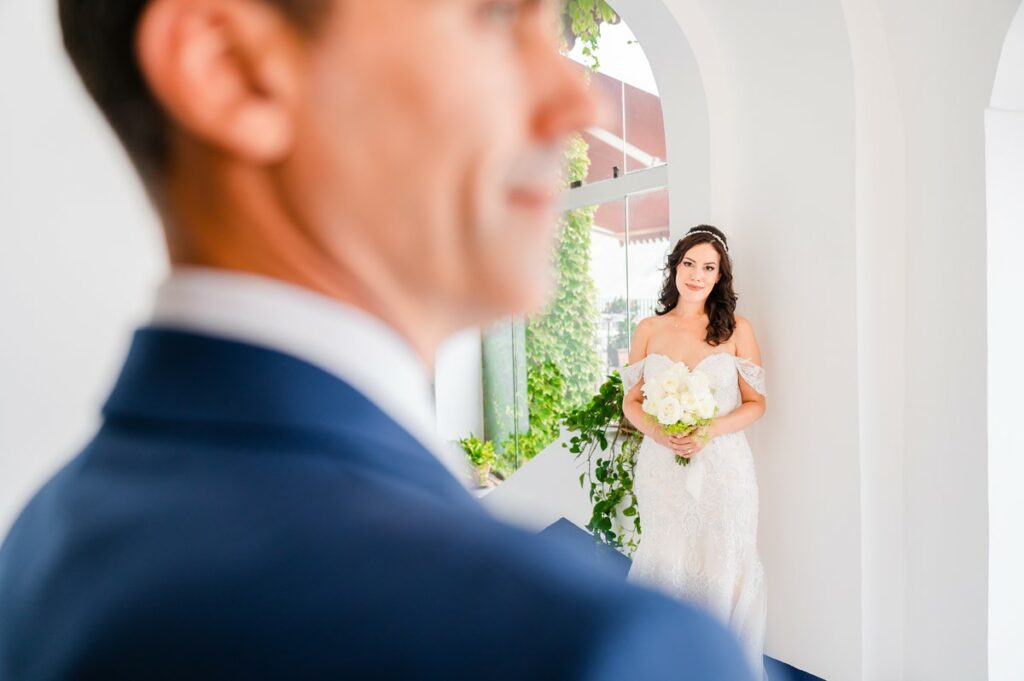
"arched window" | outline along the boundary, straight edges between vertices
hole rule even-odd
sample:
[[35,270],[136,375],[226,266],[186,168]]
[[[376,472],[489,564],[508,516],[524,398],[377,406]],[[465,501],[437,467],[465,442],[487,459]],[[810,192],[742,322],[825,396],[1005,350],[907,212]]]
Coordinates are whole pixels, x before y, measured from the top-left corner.
[[562,201],[561,237],[557,252],[558,291],[545,312],[528,319],[508,319],[483,332],[478,341],[469,336],[450,355],[466,385],[472,384],[473,342],[479,343],[480,391],[438,389],[438,412],[443,434],[450,438],[475,436],[466,448],[474,451],[493,446],[496,458],[488,485],[498,484],[557,439],[563,412],[587,402],[612,371],[620,369],[627,360],[632,334],[640,319],[653,314],[662,280],[661,268],[669,245],[668,158],[661,100],[647,57],[628,26],[616,16],[604,16],[595,51],[582,41],[570,41],[565,57],[579,64],[611,115],[600,126],[584,131],[568,150],[570,173]]

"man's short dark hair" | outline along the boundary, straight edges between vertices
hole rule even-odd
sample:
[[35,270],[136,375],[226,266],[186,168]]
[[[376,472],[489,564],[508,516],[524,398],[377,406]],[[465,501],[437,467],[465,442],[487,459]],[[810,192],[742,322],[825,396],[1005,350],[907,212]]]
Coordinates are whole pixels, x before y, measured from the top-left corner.
[[[149,0],[58,0],[60,20],[65,47],[87,89],[121,140],[141,174],[148,179],[159,175],[166,165],[168,153],[167,119],[141,74],[135,51],[135,35],[141,15]],[[314,21],[321,16],[332,0],[260,0],[276,7],[303,30],[311,31]]]

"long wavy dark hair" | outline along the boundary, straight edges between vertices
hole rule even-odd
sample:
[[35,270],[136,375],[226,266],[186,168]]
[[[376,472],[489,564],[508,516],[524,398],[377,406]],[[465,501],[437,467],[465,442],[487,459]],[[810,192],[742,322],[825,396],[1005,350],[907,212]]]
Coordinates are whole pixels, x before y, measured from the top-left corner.
[[[705,303],[705,310],[709,318],[705,340],[710,346],[717,346],[729,340],[732,336],[736,327],[735,312],[738,297],[733,290],[733,278],[732,265],[727,246],[728,242],[724,233],[716,227],[708,225],[700,225],[693,228],[678,242],[668,257],[664,269],[665,277],[656,314],[664,315],[676,308],[680,297],[676,282],[677,269],[686,253],[699,244],[710,243],[720,255],[720,278]],[[706,231],[719,236],[720,241]]]

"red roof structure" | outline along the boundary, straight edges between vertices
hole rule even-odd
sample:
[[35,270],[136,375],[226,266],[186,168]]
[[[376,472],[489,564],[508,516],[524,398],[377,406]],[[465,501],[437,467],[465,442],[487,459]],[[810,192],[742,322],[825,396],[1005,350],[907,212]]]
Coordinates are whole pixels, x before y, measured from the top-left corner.
[[[591,87],[597,91],[605,106],[607,116],[600,126],[584,132],[583,136],[589,147],[590,166],[586,183],[591,184],[665,163],[667,159],[662,105],[658,96],[602,73],[591,73]],[[669,204],[667,191],[663,190],[629,198],[629,238],[630,242],[669,238]],[[617,201],[601,205],[595,217],[595,227],[614,234],[624,241],[626,237],[625,201]]]

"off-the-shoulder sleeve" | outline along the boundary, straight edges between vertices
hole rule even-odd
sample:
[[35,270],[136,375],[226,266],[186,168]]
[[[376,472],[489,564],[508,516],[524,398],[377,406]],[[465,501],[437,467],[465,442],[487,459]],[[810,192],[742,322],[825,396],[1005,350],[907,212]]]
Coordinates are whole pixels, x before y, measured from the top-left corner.
[[628,394],[640,381],[643,377],[643,368],[646,360],[641,360],[623,367],[620,373],[623,385],[623,395]]
[[758,393],[763,396],[766,396],[766,386],[765,369],[746,358],[738,358],[736,363],[739,375]]

